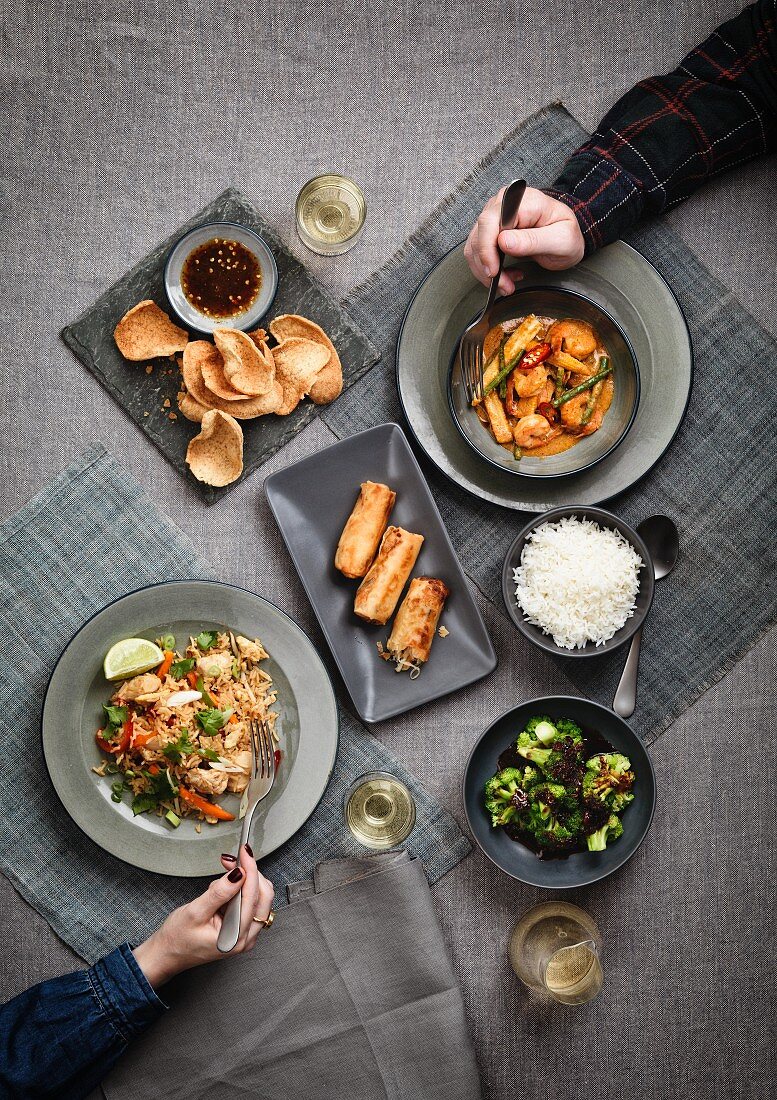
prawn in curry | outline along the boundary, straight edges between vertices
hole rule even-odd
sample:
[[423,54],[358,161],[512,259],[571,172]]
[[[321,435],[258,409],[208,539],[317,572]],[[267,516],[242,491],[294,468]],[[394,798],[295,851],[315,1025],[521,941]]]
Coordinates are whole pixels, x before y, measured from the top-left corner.
[[487,334],[484,344],[484,395],[473,402],[478,417],[497,442],[513,452],[518,459],[527,451],[534,457],[545,457],[567,450],[584,437],[598,430],[612,401],[614,389],[611,359],[594,328],[586,321],[571,318],[559,319],[531,314],[495,325]]

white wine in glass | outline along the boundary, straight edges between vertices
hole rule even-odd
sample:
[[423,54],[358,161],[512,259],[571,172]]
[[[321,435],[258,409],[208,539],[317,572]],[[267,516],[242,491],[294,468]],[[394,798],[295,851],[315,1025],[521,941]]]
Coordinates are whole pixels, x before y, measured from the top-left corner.
[[595,923],[589,915],[576,906],[562,902],[550,902],[535,906],[524,914],[514,929],[509,946],[510,962],[517,976],[529,988],[536,992],[548,994],[559,1002],[567,1004],[583,1004],[593,999],[601,989],[603,974],[600,960],[601,938]]

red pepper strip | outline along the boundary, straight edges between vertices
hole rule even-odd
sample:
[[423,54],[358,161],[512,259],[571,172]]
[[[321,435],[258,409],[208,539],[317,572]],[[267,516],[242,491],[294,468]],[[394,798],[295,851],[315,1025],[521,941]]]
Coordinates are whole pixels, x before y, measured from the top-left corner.
[[138,733],[134,738],[132,742],[132,749],[138,749],[143,747],[155,736],[155,732],[147,732],[145,733]]
[[148,768],[148,770],[151,775],[155,775],[159,774],[160,770],[159,766],[153,762]]
[[235,820],[234,815],[217,805],[209,802],[194,792],[180,785],[179,790],[179,795],[182,799],[209,816],[213,816],[221,820],[228,821]]
[[173,651],[166,650],[164,653],[164,659],[156,671],[156,675],[163,680],[169,671],[174,659],[174,655]]
[[552,349],[550,343],[541,342],[525,353],[519,364],[517,369],[527,372],[532,370],[550,356]]
[[197,680],[198,678],[196,672],[190,671],[186,676],[187,681],[192,689],[197,690]]
[[519,417],[520,413],[517,407],[514,388],[517,368],[511,372],[508,378],[506,388],[506,394],[504,404],[507,415],[514,417]]
[[98,731],[95,736],[96,742],[99,748],[106,752],[118,755],[126,751],[129,746],[133,730],[133,724],[130,718],[123,725],[120,740],[114,744],[107,741],[101,736],[102,730]]
[[274,759],[275,769],[277,770],[280,764],[282,754],[280,749],[276,749],[274,752]]
[[555,423],[558,418],[558,410],[549,402],[541,402],[537,407],[537,413],[547,419],[550,424]]

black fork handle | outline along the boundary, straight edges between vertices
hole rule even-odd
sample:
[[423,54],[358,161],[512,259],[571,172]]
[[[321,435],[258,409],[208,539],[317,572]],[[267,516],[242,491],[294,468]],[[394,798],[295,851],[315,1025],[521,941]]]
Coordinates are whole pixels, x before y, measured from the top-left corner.
[[[527,186],[526,180],[516,179],[506,186],[502,198],[500,216],[500,231],[514,227],[519,208]],[[497,272],[491,282],[487,303],[485,309],[488,310],[493,304],[497,296],[500,278],[504,267],[505,255],[497,243],[497,250],[499,257],[499,264]]]

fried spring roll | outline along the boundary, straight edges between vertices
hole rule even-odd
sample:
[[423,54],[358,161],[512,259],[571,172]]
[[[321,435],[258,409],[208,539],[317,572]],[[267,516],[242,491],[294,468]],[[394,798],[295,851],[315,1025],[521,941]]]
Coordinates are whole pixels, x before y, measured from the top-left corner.
[[361,484],[359,496],[340,537],[335,558],[335,567],[348,578],[364,577],[373,561],[396,498],[396,493],[383,484],[367,481]]
[[391,659],[397,662],[398,669],[417,667],[428,660],[437,627],[449,590],[441,580],[428,577],[417,577],[412,580],[407,593],[398,610],[386,648]]
[[395,526],[389,526],[384,534],[377,557],[357,591],[354,607],[356,615],[374,624],[384,625],[393,613],[405,584],[416,562],[424,537]]

